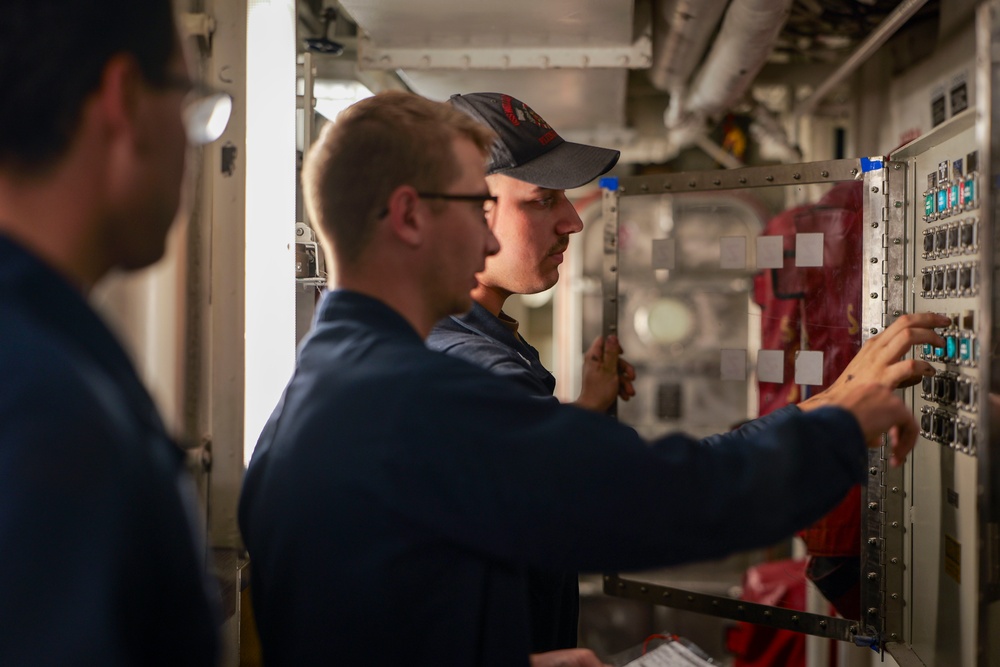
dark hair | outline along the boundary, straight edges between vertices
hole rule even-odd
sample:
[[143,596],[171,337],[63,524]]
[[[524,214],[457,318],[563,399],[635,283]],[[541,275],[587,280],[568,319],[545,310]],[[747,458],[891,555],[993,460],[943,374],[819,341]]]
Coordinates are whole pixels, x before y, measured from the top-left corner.
[[0,167],[31,171],[43,169],[62,155],[67,148],[79,123],[82,106],[87,96],[99,86],[105,65],[116,54],[125,53],[134,57],[147,81],[153,84],[164,83],[169,62],[178,47],[171,0],[3,0],[0,21]]
[[357,103],[340,114],[335,123],[328,123],[304,160],[302,179],[304,198],[311,217],[317,223],[321,238],[332,247],[339,262],[351,264],[358,261],[371,240],[379,216],[394,189],[405,183],[423,191],[441,191],[460,175],[451,140],[461,137],[472,141],[486,157],[496,135],[490,129],[448,104],[429,100],[410,93],[386,91]]

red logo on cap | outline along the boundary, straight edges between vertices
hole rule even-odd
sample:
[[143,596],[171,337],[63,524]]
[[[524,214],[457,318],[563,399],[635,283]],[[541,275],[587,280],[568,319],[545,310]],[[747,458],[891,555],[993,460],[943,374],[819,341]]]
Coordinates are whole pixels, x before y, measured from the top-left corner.
[[515,126],[519,126],[520,122],[513,110],[512,105],[512,98],[508,95],[501,95],[502,108],[509,121]]
[[558,137],[557,133],[553,130],[550,130],[538,138],[539,143],[543,145],[547,144]]

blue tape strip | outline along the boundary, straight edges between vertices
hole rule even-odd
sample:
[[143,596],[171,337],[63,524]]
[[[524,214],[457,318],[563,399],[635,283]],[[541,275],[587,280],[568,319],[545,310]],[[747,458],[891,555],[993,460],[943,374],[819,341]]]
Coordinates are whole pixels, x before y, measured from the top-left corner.
[[619,186],[619,181],[618,177],[602,177],[599,181],[600,188],[604,189],[613,190],[617,191]]
[[884,158],[880,156],[876,157],[864,158],[860,158],[862,172],[866,173],[870,171],[883,169]]

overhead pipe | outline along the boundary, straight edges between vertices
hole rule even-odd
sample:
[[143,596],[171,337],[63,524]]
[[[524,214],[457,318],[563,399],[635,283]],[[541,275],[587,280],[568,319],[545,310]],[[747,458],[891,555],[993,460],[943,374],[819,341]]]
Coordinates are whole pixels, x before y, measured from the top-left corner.
[[836,71],[814,90],[812,94],[797,105],[792,112],[792,118],[796,119],[812,111],[827,93],[852,73],[876,51],[924,5],[927,0],[903,0],[886,18],[855,50]]
[[777,39],[790,14],[791,0],[733,0],[725,14],[720,31],[684,102],[684,113],[706,118],[713,118],[731,109],[745,94],[772,52]]
[[729,0],[653,0],[653,18],[652,61],[649,73],[650,80],[657,89],[673,93],[686,87],[693,73],[707,50],[711,37],[719,23]]

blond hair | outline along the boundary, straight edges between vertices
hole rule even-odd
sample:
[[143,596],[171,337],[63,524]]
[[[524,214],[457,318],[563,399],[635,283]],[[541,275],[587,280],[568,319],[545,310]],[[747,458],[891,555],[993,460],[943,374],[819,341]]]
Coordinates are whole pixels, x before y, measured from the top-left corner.
[[323,240],[332,247],[339,262],[350,264],[358,260],[370,241],[380,214],[384,211],[391,193],[401,185],[410,185],[419,191],[441,192],[461,175],[452,147],[453,138],[468,138],[487,156],[494,139],[492,131],[448,104],[431,101],[414,94],[397,91],[387,91],[358,102],[340,114],[335,123],[328,123],[304,161],[302,176],[305,205]]

